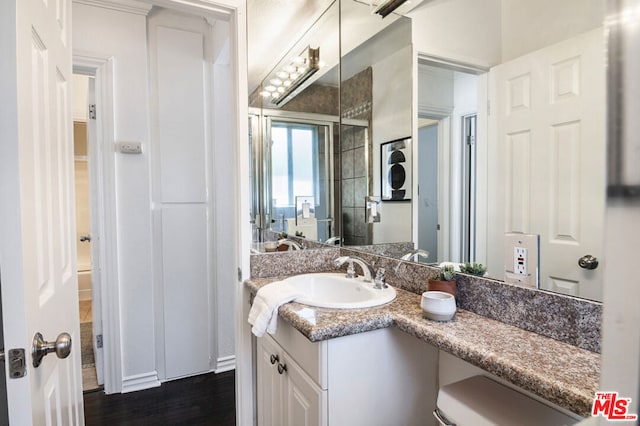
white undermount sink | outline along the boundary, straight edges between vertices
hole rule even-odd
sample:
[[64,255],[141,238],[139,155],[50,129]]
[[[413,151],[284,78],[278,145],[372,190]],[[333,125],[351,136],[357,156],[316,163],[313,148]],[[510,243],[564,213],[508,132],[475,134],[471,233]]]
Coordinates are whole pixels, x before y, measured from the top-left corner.
[[364,282],[362,276],[354,279],[345,277],[344,273],[309,273],[290,277],[282,280],[297,289],[303,295],[295,299],[295,302],[318,307],[344,309],[364,308],[378,306],[390,302],[396,298],[396,290],[388,285],[386,289],[375,289],[372,282]]

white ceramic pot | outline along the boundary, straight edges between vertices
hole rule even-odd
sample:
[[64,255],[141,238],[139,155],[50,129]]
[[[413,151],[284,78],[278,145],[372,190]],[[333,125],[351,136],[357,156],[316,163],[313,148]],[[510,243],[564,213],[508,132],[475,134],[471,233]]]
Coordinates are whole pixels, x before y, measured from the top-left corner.
[[427,291],[422,294],[421,303],[421,307],[423,311],[423,316],[430,319],[438,321],[448,321],[452,319],[456,312],[456,305],[454,296],[448,293],[439,291]]

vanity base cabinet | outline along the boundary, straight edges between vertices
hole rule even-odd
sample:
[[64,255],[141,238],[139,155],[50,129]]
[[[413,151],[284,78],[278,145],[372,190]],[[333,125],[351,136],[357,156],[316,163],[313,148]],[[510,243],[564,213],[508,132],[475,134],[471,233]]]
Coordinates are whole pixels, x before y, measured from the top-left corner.
[[312,425],[351,426],[426,425],[437,424],[431,413],[436,407],[438,363],[438,349],[392,327],[313,343],[288,324],[281,321],[275,337],[267,336],[257,339],[257,379],[258,425]]

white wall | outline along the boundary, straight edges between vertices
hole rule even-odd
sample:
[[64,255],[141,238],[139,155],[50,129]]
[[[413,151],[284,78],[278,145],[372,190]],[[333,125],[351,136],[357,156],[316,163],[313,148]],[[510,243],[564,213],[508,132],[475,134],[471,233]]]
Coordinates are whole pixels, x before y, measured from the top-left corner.
[[[375,195],[380,195],[380,144],[385,142],[410,136],[412,127],[411,97],[413,92],[411,74],[413,49],[410,44],[402,49],[382,60],[372,65],[373,83],[372,135],[373,133],[372,150],[373,187]],[[373,243],[407,242],[412,240],[411,218],[412,212],[411,202],[384,202],[382,206],[381,222],[373,224]],[[407,78],[398,77],[406,74]]]
[[[115,155],[118,241],[119,282],[104,285],[119,285],[120,307],[123,387],[125,391],[158,385],[158,363],[165,357],[156,351],[158,317],[157,312],[162,306],[154,307],[154,297],[161,288],[157,284],[157,267],[154,271],[152,255],[154,244],[162,240],[159,230],[152,228],[151,188],[158,183],[153,181],[150,154],[153,150],[149,120],[150,110],[147,33],[146,16],[138,14],[73,3],[74,28],[73,35],[74,52],[93,57],[113,58],[115,66],[114,91],[114,132],[116,140],[141,141],[143,145],[142,155],[106,154]],[[212,269],[211,277],[221,283],[219,288],[210,288],[211,316],[201,319],[213,323],[210,350],[206,357],[211,356],[211,369],[222,370],[234,367],[234,307],[236,242],[234,237],[237,225],[233,216],[237,194],[233,185],[222,185],[209,195],[226,201],[214,204],[212,230],[220,236],[211,252],[216,253],[216,267]],[[210,48],[218,61],[213,68],[212,74],[223,79],[212,82],[215,101],[214,122],[210,133],[217,143],[213,151],[215,169],[211,178],[221,182],[233,182],[236,163],[232,114],[234,86],[230,82],[232,76],[229,67],[228,24],[216,22],[213,33],[222,38]]]
[[235,353],[234,312],[235,287],[237,282],[236,272],[233,268],[238,245],[235,237],[239,219],[234,213],[233,203],[240,196],[248,198],[248,194],[239,194],[238,188],[233,187],[235,167],[238,163],[234,144],[233,111],[231,107],[234,103],[230,60],[229,31],[229,23],[217,22],[214,28],[214,42],[220,42],[215,55],[213,70],[214,121],[213,126],[214,148],[214,170],[215,198],[222,201],[215,203],[214,213],[215,221],[216,285],[216,307],[217,347],[212,350],[217,362],[216,372],[231,368],[235,363],[230,363]]
[[487,67],[501,62],[501,0],[445,0],[443,1],[425,2],[407,15],[412,19],[412,41],[417,52],[424,54]]
[[407,15],[412,18],[413,41],[417,52],[481,66],[490,67],[596,28],[603,24],[606,0],[542,0],[538,1],[524,0],[445,0],[436,2],[426,2]]
[[[118,285],[120,289],[122,368],[123,380],[149,374],[152,382],[156,367],[154,328],[153,290],[151,250],[150,181],[149,154],[129,155],[105,153],[105,155],[115,155],[117,207],[119,282],[104,285]],[[81,52],[91,56],[115,58],[114,115],[114,134],[117,140],[142,141],[144,153],[149,145],[147,74],[146,18],[142,15],[86,6],[73,3],[73,42],[74,52]]]
[[503,0],[502,5],[502,62],[516,58],[525,54],[559,42],[586,32],[603,25],[606,0],[535,0]]

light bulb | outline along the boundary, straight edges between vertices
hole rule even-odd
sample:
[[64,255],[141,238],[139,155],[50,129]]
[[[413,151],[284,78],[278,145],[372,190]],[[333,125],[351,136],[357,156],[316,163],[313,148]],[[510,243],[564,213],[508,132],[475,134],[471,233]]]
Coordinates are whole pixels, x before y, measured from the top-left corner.
[[271,96],[271,92],[269,92],[265,90],[266,91],[262,91],[261,90],[260,95],[264,97],[268,97]]
[[288,74],[289,73],[295,72],[296,69],[297,68],[292,65],[288,65],[284,67],[284,72],[285,70]]
[[287,87],[291,86],[292,82],[289,80],[285,80],[283,83],[284,88],[285,87]]
[[276,91],[276,87],[272,85],[268,85],[270,86],[266,86],[265,89],[267,91],[272,92]]
[[289,77],[289,73],[285,71],[279,71],[276,75],[280,78],[284,80],[288,78]]
[[282,84],[282,80],[278,79],[279,78],[275,78],[270,80],[270,83],[275,86],[281,86]]
[[285,88],[281,86],[277,88],[277,92],[282,93],[286,92],[285,91]]

